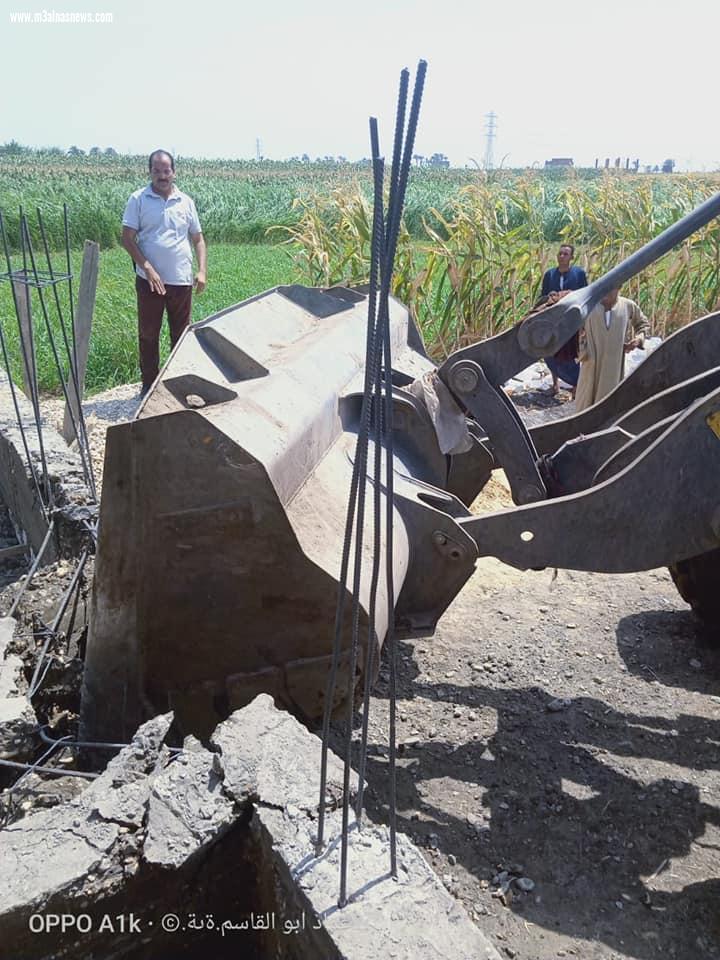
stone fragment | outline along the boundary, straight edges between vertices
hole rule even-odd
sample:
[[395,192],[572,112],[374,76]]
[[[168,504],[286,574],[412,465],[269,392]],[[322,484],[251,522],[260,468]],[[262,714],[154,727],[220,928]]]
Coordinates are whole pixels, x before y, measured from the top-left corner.
[[572,701],[567,698],[556,698],[548,702],[547,709],[550,712],[560,712],[568,709],[571,705]]
[[33,754],[37,738],[38,721],[31,704],[25,695],[27,685],[24,678],[23,662],[16,654],[7,654],[7,648],[13,637],[17,623],[13,618],[3,617],[0,620],[0,759],[28,759]]
[[147,832],[143,850],[145,861],[168,867],[179,867],[211,841],[215,840],[237,817],[235,806],[222,790],[222,779],[213,768],[213,755],[205,749],[181,755],[154,779],[149,799],[147,821]]
[[[224,778],[225,789],[240,802],[250,800],[279,808],[291,803],[303,810],[313,810],[318,806],[320,787],[320,765],[307,747],[308,732],[293,716],[277,709],[270,695],[261,694],[250,704],[219,725],[211,736],[211,743],[218,751],[215,757],[215,768]],[[340,798],[343,779],[343,766],[331,752],[328,757],[328,789],[335,798]],[[351,779],[351,790],[356,789],[357,778],[355,774]]]

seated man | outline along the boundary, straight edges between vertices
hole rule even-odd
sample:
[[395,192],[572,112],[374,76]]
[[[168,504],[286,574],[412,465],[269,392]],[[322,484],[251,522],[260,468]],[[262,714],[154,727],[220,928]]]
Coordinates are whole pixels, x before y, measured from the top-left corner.
[[[558,267],[545,272],[542,283],[542,297],[549,297],[549,302],[555,302],[569,291],[587,286],[587,279],[584,269],[570,264],[574,256],[574,248],[572,244],[561,244],[557,255]],[[555,395],[558,391],[558,379],[560,378],[571,386],[574,398],[580,370],[577,359],[578,352],[578,335],[576,334],[552,356],[544,359],[552,375],[553,381],[552,391]]]

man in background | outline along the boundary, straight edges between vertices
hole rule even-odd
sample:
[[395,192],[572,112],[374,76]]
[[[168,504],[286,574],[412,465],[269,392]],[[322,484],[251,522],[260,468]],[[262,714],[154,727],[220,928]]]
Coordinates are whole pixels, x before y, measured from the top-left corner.
[[648,321],[636,303],[628,298],[620,297],[618,289],[613,289],[605,296],[588,315],[584,327],[580,332],[579,348],[580,372],[577,390],[576,410],[580,411],[595,404],[613,390],[624,376],[625,354],[638,347],[643,348],[644,336],[648,329]]
[[[587,286],[588,281],[584,269],[571,265],[574,254],[573,244],[561,244],[557,256],[558,266],[544,272],[541,295],[548,298],[549,303],[555,302],[571,290],[576,290]],[[558,382],[559,378],[571,386],[574,398],[579,375],[578,354],[578,334],[574,334],[572,338],[566,343],[552,357],[544,358],[552,376],[552,393],[557,394],[559,387]]]
[[[142,378],[141,397],[145,396],[159,372],[159,341],[163,315],[167,311],[171,347],[175,346],[183,331],[190,323],[193,286],[199,294],[205,289],[207,263],[206,248],[194,201],[175,187],[175,162],[171,154],[163,150],[156,150],[150,155],[148,164],[151,183],[131,194],[123,215],[122,244],[135,262],[140,364]],[[197,258],[198,268],[193,281],[193,258],[191,241]]]

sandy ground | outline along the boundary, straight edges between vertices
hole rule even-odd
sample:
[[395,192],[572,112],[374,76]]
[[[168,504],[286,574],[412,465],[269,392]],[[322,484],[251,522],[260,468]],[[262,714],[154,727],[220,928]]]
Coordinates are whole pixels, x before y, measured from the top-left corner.
[[[101,491],[106,429],[114,423],[132,419],[140,404],[140,383],[120,386],[85,400],[83,404],[83,411],[98,495]],[[63,397],[44,397],[41,408],[43,417],[58,431],[62,431],[65,403]]]

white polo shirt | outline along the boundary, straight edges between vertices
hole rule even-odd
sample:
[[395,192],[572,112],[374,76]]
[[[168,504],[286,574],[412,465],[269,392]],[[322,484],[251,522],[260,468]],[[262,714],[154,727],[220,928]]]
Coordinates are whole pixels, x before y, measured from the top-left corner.
[[[129,199],[124,212],[122,224],[137,231],[136,242],[143,254],[156,270],[164,283],[174,285],[193,285],[192,250],[189,236],[202,232],[194,201],[175,187],[167,199],[154,192],[151,184],[134,192]],[[142,269],[136,265],[136,272],[140,277],[147,279]]]

